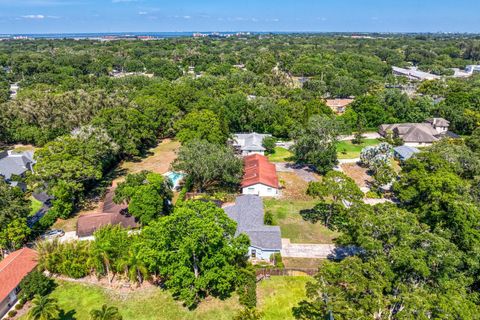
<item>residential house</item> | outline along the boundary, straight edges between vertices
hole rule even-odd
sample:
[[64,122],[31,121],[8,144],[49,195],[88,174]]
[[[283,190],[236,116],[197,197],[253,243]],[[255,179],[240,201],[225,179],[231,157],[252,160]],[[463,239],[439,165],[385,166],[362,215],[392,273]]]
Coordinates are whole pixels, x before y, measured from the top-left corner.
[[416,80],[420,81],[429,80],[434,80],[442,78],[440,76],[425,72],[419,70],[415,67],[411,67],[407,69],[393,66],[392,69],[394,75],[407,77],[411,80]]
[[281,252],[282,246],[280,226],[268,226],[264,225],[264,215],[263,202],[260,197],[252,195],[244,195],[236,198],[235,204],[223,208],[229,217],[237,222],[237,228],[236,235],[245,234],[250,238],[250,245],[248,254],[251,259],[269,261],[273,254]]
[[33,151],[19,152],[15,152],[11,150],[9,151],[5,151],[0,153],[0,174],[10,185],[14,186],[18,186],[24,190],[25,190],[26,186],[25,184],[16,180],[15,177],[23,177],[27,171],[33,172],[33,167],[36,162],[33,157]]
[[4,316],[16,302],[18,298],[18,294],[20,290],[19,285],[23,278],[29,274],[37,265],[37,252],[28,248],[23,248],[9,254],[4,260],[0,261],[0,319]]
[[393,149],[394,157],[400,161],[405,161],[409,159],[413,156],[418,153],[420,153],[420,150],[414,147],[404,145],[402,146],[398,146]]
[[425,121],[425,123],[411,123],[389,124],[384,124],[379,127],[379,134],[385,138],[390,136],[392,137],[401,138],[406,146],[416,147],[419,146],[428,146],[445,137],[457,138],[458,136],[448,130],[449,126],[449,122],[442,118],[430,118]]
[[243,194],[256,195],[263,197],[274,197],[279,195],[279,184],[275,165],[269,162],[267,157],[258,154],[255,154],[244,157],[244,175],[241,184]]
[[135,229],[140,227],[135,218],[128,214],[128,206],[126,203],[120,204],[113,203],[114,189],[110,188],[105,196],[100,213],[81,215],[77,221],[76,233],[78,238],[85,240],[92,237],[95,231],[107,225],[118,225],[128,229]]
[[343,114],[346,110],[346,108],[355,100],[353,99],[329,99],[325,100],[326,104],[334,113],[339,114]]
[[263,146],[263,140],[268,137],[272,136],[269,134],[260,134],[253,132],[255,133],[239,133],[234,135],[232,142],[234,147],[240,152],[242,156],[247,156],[253,154],[259,154],[264,155],[265,149]]

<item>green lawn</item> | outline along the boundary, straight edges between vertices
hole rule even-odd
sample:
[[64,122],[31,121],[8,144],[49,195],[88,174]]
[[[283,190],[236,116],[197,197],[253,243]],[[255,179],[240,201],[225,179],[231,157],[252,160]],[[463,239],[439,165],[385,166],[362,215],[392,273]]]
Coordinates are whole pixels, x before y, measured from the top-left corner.
[[368,146],[371,146],[379,144],[381,142],[377,139],[365,139],[362,144],[358,145],[352,144],[352,142],[350,141],[339,141],[337,144],[337,148],[338,158],[341,159],[351,159],[358,158],[362,149]]
[[32,196],[30,197],[31,205],[31,209],[30,213],[31,217],[33,215],[40,210],[41,207],[42,209],[43,203],[39,201]]
[[314,200],[303,201],[297,200],[264,199],[265,212],[269,211],[273,214],[274,220],[274,224],[280,226],[282,235],[282,238],[289,238],[292,243],[332,243],[332,239],[338,236],[338,233],[332,231],[325,227],[320,222],[314,223],[304,220],[299,211],[306,209],[312,209],[318,201]]
[[275,153],[268,155],[268,159],[272,162],[287,162],[291,160],[290,158],[293,156],[292,152],[282,147],[275,147]]
[[[192,319],[205,320],[210,319],[221,320],[231,319],[241,308],[236,297],[221,301],[217,299],[208,299],[200,304],[197,309],[190,311],[182,306],[180,302],[173,300],[169,293],[156,287],[147,288],[140,291],[118,294],[98,286],[59,281],[58,286],[51,295],[58,300],[59,305],[66,315],[61,320],[89,320],[89,310],[99,308],[104,304],[117,307],[125,320],[188,320]],[[271,279],[263,281],[258,285],[259,308],[264,314],[266,319],[293,319],[290,309],[305,297],[305,285],[310,277],[272,277]]]

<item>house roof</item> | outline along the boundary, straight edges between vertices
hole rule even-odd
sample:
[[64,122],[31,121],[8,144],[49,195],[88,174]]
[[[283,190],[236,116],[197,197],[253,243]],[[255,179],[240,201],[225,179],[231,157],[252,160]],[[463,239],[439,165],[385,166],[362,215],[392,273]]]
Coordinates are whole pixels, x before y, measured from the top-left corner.
[[77,222],[77,233],[78,237],[87,237],[92,235],[98,229],[107,225],[119,225],[125,228],[138,228],[140,224],[138,224],[133,216],[127,214],[115,213],[101,213],[97,214],[89,214],[80,216]]
[[278,179],[275,165],[269,162],[267,157],[257,154],[253,154],[255,155],[250,155],[244,158],[244,174],[243,179],[241,184],[242,188],[258,184],[263,184],[270,187],[275,188],[279,187]]
[[23,248],[13,252],[0,262],[0,302],[4,300],[20,283],[24,277],[34,269],[37,265],[37,251],[27,248]]
[[431,124],[432,126],[437,127],[449,127],[450,123],[449,121],[443,118],[430,118],[426,120],[426,122]]
[[229,217],[237,222],[237,227],[236,236],[243,233],[249,236],[252,246],[265,250],[279,250],[282,248],[281,237],[281,232],[279,226],[268,226],[264,225],[264,215],[263,202],[260,197],[252,195],[243,195],[236,198],[235,205],[230,206],[223,208]]
[[33,152],[29,152],[15,153],[10,151],[0,154],[0,175],[4,176],[4,178],[8,180],[11,179],[12,175],[21,175],[27,171],[32,170],[32,167],[35,162],[33,158]]
[[242,151],[265,151],[265,148],[263,146],[263,140],[267,137],[271,137],[271,134],[260,134],[255,132],[253,133],[239,133],[234,135],[234,145],[240,147]]
[[400,160],[407,160],[413,156],[415,154],[420,152],[421,151],[416,148],[408,146],[399,146],[394,148],[394,152],[402,159]]
[[354,102],[354,99],[327,99],[326,101],[326,105],[331,108],[334,108],[343,107],[347,106],[353,102]]
[[384,124],[379,127],[379,132],[384,136],[389,131],[395,132],[404,142],[425,143],[430,143],[438,140],[437,136],[440,134],[435,130],[431,124],[427,123],[402,123],[400,124]]

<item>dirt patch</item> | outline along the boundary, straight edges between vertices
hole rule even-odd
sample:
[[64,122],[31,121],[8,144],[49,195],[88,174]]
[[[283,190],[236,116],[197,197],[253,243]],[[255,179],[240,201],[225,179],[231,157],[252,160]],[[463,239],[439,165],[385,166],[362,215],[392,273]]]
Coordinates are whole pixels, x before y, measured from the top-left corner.
[[342,164],[341,167],[343,171],[347,176],[351,177],[360,188],[368,187],[369,183],[373,182],[373,178],[369,175],[367,173],[367,169],[362,167],[355,163],[350,163],[346,164]]
[[306,258],[292,258],[282,257],[282,260],[286,268],[301,268],[312,269],[319,268],[321,264],[325,261],[324,259]]
[[306,195],[306,191],[308,187],[308,182],[307,182],[295,172],[278,172],[278,176],[282,189],[281,188],[282,199],[303,200],[312,200],[311,197]]

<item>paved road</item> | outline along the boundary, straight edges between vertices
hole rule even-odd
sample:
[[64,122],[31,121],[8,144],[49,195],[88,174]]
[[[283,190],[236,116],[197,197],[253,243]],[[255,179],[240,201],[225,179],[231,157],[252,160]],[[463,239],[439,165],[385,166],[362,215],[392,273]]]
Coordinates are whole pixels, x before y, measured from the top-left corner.
[[282,257],[299,258],[314,258],[327,259],[328,256],[334,254],[335,244],[292,244],[289,239],[282,239],[282,248],[281,253]]
[[[364,133],[362,136],[366,139],[377,139],[381,138],[380,134],[379,134],[376,132],[367,132],[369,133]],[[339,140],[344,141],[349,141],[354,139],[354,135],[350,135],[346,136],[341,136],[340,135]]]
[[317,177],[316,177],[311,169],[306,166],[301,166],[291,163],[275,163],[277,172],[293,172],[302,179],[307,182],[316,181],[318,181]]

